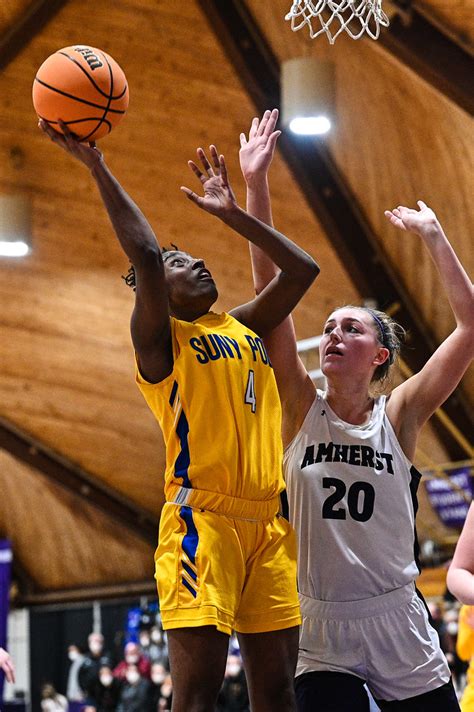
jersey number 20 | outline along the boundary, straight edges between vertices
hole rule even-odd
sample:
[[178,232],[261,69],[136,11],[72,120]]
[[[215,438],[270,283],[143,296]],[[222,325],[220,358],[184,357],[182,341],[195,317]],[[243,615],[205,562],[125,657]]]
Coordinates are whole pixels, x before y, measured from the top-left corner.
[[[370,519],[374,511],[375,493],[374,487],[369,483],[361,481],[353,482],[347,493],[347,508],[352,519],[361,522],[365,522]],[[346,496],[346,484],[342,480],[331,477],[324,477],[322,483],[324,488],[334,488],[335,491],[326,499],[323,505],[322,514],[323,518],[328,519],[346,519],[346,507],[335,507]]]

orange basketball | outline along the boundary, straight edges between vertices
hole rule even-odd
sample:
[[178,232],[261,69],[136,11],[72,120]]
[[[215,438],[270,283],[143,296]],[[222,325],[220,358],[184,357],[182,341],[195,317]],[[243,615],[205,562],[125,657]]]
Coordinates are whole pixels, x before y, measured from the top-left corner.
[[48,57],[38,70],[33,85],[33,103],[38,116],[46,121],[59,131],[58,119],[62,120],[81,141],[92,141],[101,138],[110,132],[122,119],[127,109],[129,101],[128,85],[124,72],[111,56],[96,48],[83,45],[76,45],[61,49]]

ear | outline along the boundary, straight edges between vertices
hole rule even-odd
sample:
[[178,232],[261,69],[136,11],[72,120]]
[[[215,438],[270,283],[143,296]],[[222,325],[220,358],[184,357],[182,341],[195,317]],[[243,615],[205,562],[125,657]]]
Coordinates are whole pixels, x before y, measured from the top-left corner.
[[377,366],[379,366],[386,362],[389,359],[390,355],[390,350],[385,347],[380,347],[377,352],[376,356],[373,360],[373,364]]

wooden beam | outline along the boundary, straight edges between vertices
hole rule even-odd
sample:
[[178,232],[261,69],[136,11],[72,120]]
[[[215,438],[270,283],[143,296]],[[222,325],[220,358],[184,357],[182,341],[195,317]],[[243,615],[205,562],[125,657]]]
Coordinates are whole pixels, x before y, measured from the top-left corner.
[[157,593],[156,586],[151,576],[149,580],[136,582],[132,582],[107,586],[95,586],[83,587],[76,589],[70,589],[39,592],[27,592],[18,596],[14,603],[15,607],[49,606],[53,605],[68,604],[87,601],[95,601],[109,599],[116,599],[133,598],[142,596],[146,596],[150,598],[157,598]]
[[474,93],[472,79],[474,75],[474,61],[472,55],[449,35],[448,31],[444,32],[431,19],[427,11],[417,7],[416,4],[406,7],[406,2],[392,0],[392,4],[401,8],[401,14],[395,14],[388,29],[383,29],[378,40],[382,47],[411,69],[434,88],[459,106],[470,115],[474,115]]
[[13,24],[4,34],[0,39],[0,70],[5,68],[27,45],[57,13],[69,0],[35,0],[30,3],[26,10],[24,10]]
[[120,524],[139,536],[149,544],[156,547],[159,517],[129,500],[124,496],[87,472],[71,461],[47,447],[31,436],[4,419],[0,417],[0,447],[24,463],[37,470],[56,484],[96,507]]
[[[366,217],[325,146],[313,139],[296,136],[285,131],[279,139],[279,148],[304,194],[308,204],[315,214],[347,269],[352,281],[363,298],[375,299],[380,307],[386,310],[408,330],[410,338],[416,345],[416,349],[408,349],[405,358],[411,369],[418,372],[436,348],[436,342],[387,258]],[[245,4],[240,0],[198,0],[200,7],[259,113],[266,109],[280,106],[280,69],[278,61]],[[446,414],[467,438],[472,431],[472,419],[470,408],[458,389],[444,405]],[[435,421],[434,425],[439,431],[451,459],[462,459],[467,455],[446,427]]]

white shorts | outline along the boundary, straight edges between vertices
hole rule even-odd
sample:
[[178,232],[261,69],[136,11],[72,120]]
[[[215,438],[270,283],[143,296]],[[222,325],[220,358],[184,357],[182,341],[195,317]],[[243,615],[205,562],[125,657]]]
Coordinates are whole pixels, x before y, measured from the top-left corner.
[[296,675],[317,671],[331,671],[352,674],[364,680],[375,698],[387,701],[400,700],[422,694],[439,687],[449,681],[451,676],[447,662],[441,650],[437,633],[429,623],[426,607],[416,592],[414,584],[410,583],[404,587],[370,599],[348,602],[329,602],[312,599],[300,594],[300,602],[303,619],[301,631],[299,656]]

